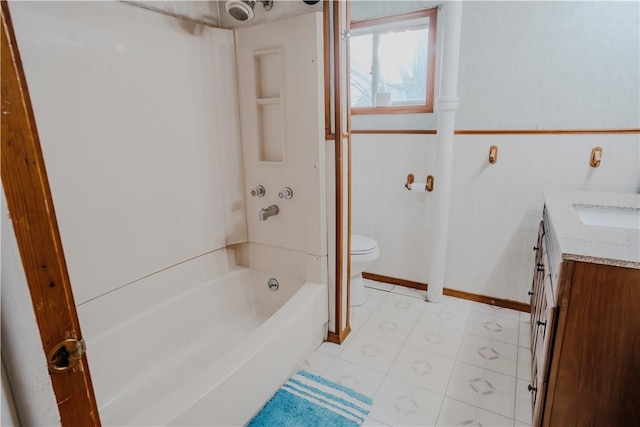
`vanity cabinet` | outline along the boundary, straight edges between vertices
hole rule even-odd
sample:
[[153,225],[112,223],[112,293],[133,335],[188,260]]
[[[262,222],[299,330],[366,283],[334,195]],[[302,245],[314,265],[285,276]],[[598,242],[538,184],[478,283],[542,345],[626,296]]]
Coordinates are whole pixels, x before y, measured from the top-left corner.
[[618,266],[613,259],[606,264],[602,263],[563,259],[546,208],[540,225],[535,253],[535,267],[531,292],[531,346],[532,366],[530,390],[533,406],[533,426],[636,425],[640,422],[640,269]]

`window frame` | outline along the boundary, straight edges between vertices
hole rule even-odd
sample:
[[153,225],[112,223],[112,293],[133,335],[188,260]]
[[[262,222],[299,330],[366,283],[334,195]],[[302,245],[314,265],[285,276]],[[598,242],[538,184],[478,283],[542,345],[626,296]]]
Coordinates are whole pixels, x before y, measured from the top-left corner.
[[[404,13],[369,19],[354,21],[349,22],[349,30],[395,23],[423,18],[429,18],[427,56],[427,70],[426,99],[424,104],[410,105],[355,107],[348,106],[352,115],[383,114],[434,113],[436,58],[437,20],[439,7],[435,6],[430,8]],[[351,87],[351,74],[349,71],[349,92]],[[349,63],[352,60],[348,58]]]

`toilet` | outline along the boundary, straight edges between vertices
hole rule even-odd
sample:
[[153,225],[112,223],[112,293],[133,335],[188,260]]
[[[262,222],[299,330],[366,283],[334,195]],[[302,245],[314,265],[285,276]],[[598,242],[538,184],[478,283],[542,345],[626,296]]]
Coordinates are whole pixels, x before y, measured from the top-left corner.
[[364,304],[367,300],[362,274],[375,260],[379,258],[379,253],[378,244],[374,239],[356,234],[351,234],[351,253],[350,253],[351,267],[350,288],[351,286],[350,302],[350,306],[358,306]]

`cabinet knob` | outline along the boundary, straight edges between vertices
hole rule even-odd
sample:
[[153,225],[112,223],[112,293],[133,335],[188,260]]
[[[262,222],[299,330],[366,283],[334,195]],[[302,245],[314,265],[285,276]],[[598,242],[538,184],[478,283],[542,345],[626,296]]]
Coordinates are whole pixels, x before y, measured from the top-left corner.
[[528,391],[533,392],[537,391],[537,388],[535,387],[531,387],[533,386],[529,384],[528,387]]
[[546,322],[547,321],[543,322],[539,320],[537,320],[536,323],[539,326],[546,326]]
[[528,295],[531,296],[535,295],[534,294],[534,292],[530,291],[528,291]]
[[533,248],[534,252],[535,251],[539,250],[539,247],[535,246]]

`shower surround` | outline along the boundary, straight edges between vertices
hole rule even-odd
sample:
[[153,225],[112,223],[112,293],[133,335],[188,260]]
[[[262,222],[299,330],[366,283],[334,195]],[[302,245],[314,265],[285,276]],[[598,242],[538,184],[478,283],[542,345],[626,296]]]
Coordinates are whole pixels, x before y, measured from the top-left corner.
[[[328,309],[322,70],[322,18],[319,12],[239,30],[218,29],[170,17],[119,2],[9,4],[39,132],[61,236],[100,411],[105,424],[243,424],[325,337]],[[278,83],[278,96],[256,98],[256,81],[266,89]],[[279,205],[279,214],[259,222],[259,209],[274,204]],[[21,413],[42,412],[21,395],[16,398]],[[45,372],[40,379],[27,378],[24,392],[49,382]],[[20,352],[20,345],[3,336],[3,350]],[[266,188],[265,198],[250,197],[250,190],[260,183]],[[255,388],[255,376],[264,371],[266,360],[271,371]],[[275,293],[266,286],[270,278],[278,279],[279,288]],[[277,194],[289,186],[294,197],[280,199]],[[248,397],[239,403],[235,397],[244,390]],[[281,159],[264,158],[272,155],[276,145]],[[236,75],[236,46],[241,67]],[[12,381],[23,381],[16,369]]]

